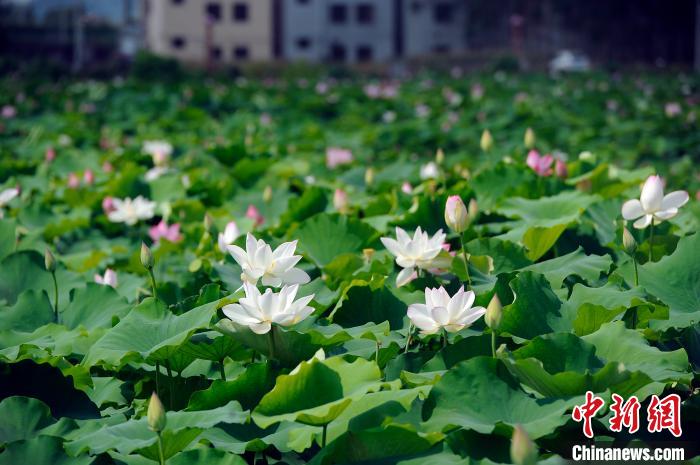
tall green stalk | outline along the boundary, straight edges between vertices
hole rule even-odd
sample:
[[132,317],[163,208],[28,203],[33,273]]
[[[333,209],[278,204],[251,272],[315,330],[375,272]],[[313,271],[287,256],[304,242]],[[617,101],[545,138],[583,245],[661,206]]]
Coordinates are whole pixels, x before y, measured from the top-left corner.
[[468,269],[469,263],[466,251],[465,243],[464,242],[463,236],[464,235],[460,234],[460,243],[462,251],[463,261],[464,259],[466,277],[468,286],[471,287],[471,281],[469,271]]
[[148,270],[150,277],[151,284],[152,290],[152,294],[153,298],[157,300],[157,290],[155,277],[152,268],[149,268]]
[[654,219],[652,218],[650,226],[649,247],[649,262],[652,262],[653,258],[652,252],[653,250],[654,227]]
[[495,360],[496,356],[496,332],[493,330],[492,329],[491,336],[491,346],[492,356]]
[[160,432],[157,432],[158,443],[159,457],[159,461],[160,465],[165,465],[164,451],[163,450],[162,437]]
[[51,272],[54,286],[54,308],[55,322],[58,323],[59,321],[58,305],[59,301],[58,292],[58,287],[56,275],[55,271]]

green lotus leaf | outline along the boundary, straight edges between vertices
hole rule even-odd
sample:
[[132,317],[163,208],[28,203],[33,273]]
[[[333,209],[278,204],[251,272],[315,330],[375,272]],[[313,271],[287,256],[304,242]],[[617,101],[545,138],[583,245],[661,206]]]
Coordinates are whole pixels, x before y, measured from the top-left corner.
[[477,357],[458,364],[451,368],[433,388],[426,404],[430,417],[424,428],[429,431],[447,431],[460,427],[487,434],[502,430],[504,426],[513,427],[518,424],[522,425],[531,437],[535,439],[552,433],[569,419],[568,410],[583,400],[583,396],[572,397],[560,399],[546,398],[537,398],[524,392],[518,383],[501,362],[489,357]]

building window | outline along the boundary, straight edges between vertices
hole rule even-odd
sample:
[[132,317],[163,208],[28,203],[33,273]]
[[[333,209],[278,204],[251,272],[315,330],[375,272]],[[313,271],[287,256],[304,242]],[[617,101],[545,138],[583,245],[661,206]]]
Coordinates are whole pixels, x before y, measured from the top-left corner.
[[368,62],[372,60],[373,56],[372,50],[371,46],[365,45],[359,45],[356,50],[356,58],[358,62]]
[[357,5],[356,14],[357,12],[357,22],[363,24],[371,24],[374,20],[374,9],[373,5],[366,3],[362,3]]
[[207,3],[205,7],[205,11],[208,18],[214,21],[221,21],[221,7],[220,3]]
[[433,12],[434,21],[437,23],[441,23],[443,24],[452,22],[453,14],[453,5],[446,2],[442,2],[435,5]]
[[347,22],[347,9],[346,5],[339,4],[335,4],[330,6],[330,19],[331,23],[341,24]]
[[186,41],[184,37],[178,36],[176,36],[171,38],[171,44],[172,48],[177,49],[183,49],[186,45]]
[[330,60],[337,62],[344,62],[346,59],[346,49],[344,45],[337,43],[331,44],[330,55]]
[[236,46],[233,51],[233,55],[236,60],[247,60],[249,57],[249,50],[247,46]]
[[214,46],[210,48],[210,58],[215,61],[219,61],[220,60],[222,56],[222,52],[221,48],[217,46]]
[[433,49],[434,53],[441,54],[446,54],[450,52],[450,46],[446,44],[438,44],[433,47]]
[[236,22],[243,22],[248,21],[249,17],[249,12],[247,3],[233,3],[233,20]]
[[304,50],[310,48],[311,44],[311,40],[307,37],[301,37],[296,40],[297,49],[298,48]]

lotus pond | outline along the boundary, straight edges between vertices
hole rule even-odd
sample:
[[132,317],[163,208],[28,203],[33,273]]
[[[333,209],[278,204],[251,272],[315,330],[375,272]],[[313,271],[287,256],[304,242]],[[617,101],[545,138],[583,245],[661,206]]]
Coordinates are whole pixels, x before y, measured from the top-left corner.
[[[699,79],[679,74],[594,74],[558,78],[500,73],[485,75],[420,75],[399,81],[350,78],[183,79],[177,82],[1,80],[0,92],[0,465],[181,464],[557,464],[587,440],[583,422],[575,420],[590,393],[606,404],[590,417],[591,432],[599,442],[669,446],[680,440],[691,464],[700,431],[700,178]],[[615,397],[639,400],[639,429],[613,427]],[[676,417],[654,429],[646,424],[659,399],[678,399]]]

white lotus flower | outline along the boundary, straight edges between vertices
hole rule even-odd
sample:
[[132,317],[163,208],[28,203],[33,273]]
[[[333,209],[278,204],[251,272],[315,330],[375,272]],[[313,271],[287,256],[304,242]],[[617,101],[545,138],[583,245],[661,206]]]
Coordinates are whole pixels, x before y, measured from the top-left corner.
[[255,284],[262,278],[262,284],[266,286],[280,287],[285,284],[303,284],[310,281],[309,275],[302,270],[294,267],[302,257],[294,254],[297,245],[297,241],[283,243],[273,251],[269,245],[262,240],[256,240],[252,234],[248,233],[246,239],[246,251],[235,245],[228,245],[227,250],[241,267],[243,271],[242,278],[244,282]]
[[240,236],[240,232],[235,221],[229,221],[226,226],[223,233],[218,233],[218,247],[224,254],[228,252],[228,246],[232,244]]
[[107,267],[103,276],[99,274],[95,274],[94,281],[98,284],[109,286],[116,288],[118,284],[118,280],[117,275],[115,271]]
[[469,326],[486,313],[486,309],[482,307],[472,307],[476,296],[473,291],[464,291],[463,285],[452,298],[443,287],[433,289],[425,288],[425,304],[418,303],[410,305],[407,312],[409,318],[422,334],[433,334],[443,329],[449,332],[457,332]]
[[439,177],[439,172],[438,167],[436,163],[431,161],[424,165],[420,167],[420,178],[423,180],[431,179],[435,179]]
[[298,323],[307,317],[313,312],[313,308],[307,305],[315,295],[306,296],[294,301],[299,288],[297,284],[290,286],[283,286],[279,293],[275,293],[269,288],[262,295],[255,285],[245,282],[244,286],[246,297],[240,299],[238,303],[224,306],[222,310],[227,317],[234,322],[248,327],[257,334],[265,334],[269,332],[273,322],[282,326],[288,326]]
[[108,213],[108,218],[111,222],[120,223],[124,223],[128,225],[134,225],[140,220],[147,220],[152,218],[155,214],[156,203],[139,196],[134,199],[128,198],[122,199],[112,198],[112,206],[113,210]]
[[4,216],[3,208],[13,199],[19,195],[20,191],[18,188],[10,188],[0,192],[0,218],[3,218]]
[[438,256],[443,249],[442,247],[446,236],[440,229],[431,239],[427,232],[423,232],[420,227],[417,228],[412,239],[401,227],[396,227],[396,239],[382,236],[381,240],[384,245],[396,258],[396,262],[400,267],[404,268],[397,277],[397,286],[401,286],[412,280],[416,268],[423,269],[441,268],[447,266],[444,260]]
[[143,145],[143,151],[151,156],[155,166],[160,167],[167,165],[173,150],[172,145],[166,141],[159,141],[145,141]]
[[622,215],[625,220],[636,220],[633,224],[636,229],[644,229],[653,222],[658,223],[676,216],[679,208],[689,201],[689,194],[685,191],[674,191],[664,196],[663,189],[663,182],[659,176],[653,175],[647,179],[642,188],[640,199],[633,199],[624,203],[622,207]]

